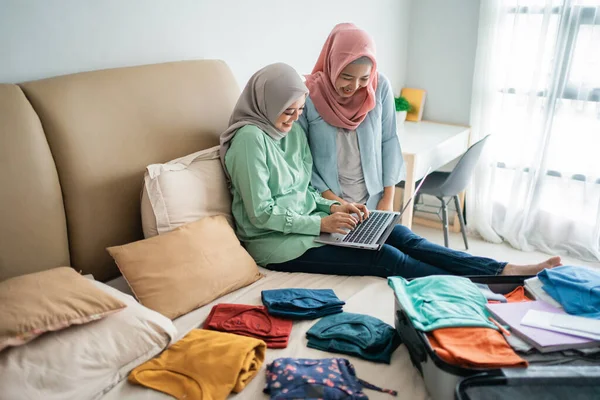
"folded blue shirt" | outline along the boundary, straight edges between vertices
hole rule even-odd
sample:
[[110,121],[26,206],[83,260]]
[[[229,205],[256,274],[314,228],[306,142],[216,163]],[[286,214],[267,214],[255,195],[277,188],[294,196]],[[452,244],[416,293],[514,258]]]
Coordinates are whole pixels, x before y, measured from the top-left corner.
[[561,266],[550,269],[546,269],[540,272],[537,276],[543,284],[543,289],[553,298],[562,305],[565,311],[570,314],[589,318],[600,319],[600,273],[591,269],[583,267],[565,266]]
[[263,290],[261,294],[262,301],[270,314],[281,317],[291,319],[314,319],[333,314],[340,313],[345,302],[341,301],[331,289],[310,289],[289,288],[285,289]]
[[401,343],[400,339],[393,327],[374,317],[366,315],[343,312],[339,314],[324,317],[310,328],[306,334],[308,341],[308,347],[326,351],[353,355],[371,361],[385,363],[390,363],[392,353]]

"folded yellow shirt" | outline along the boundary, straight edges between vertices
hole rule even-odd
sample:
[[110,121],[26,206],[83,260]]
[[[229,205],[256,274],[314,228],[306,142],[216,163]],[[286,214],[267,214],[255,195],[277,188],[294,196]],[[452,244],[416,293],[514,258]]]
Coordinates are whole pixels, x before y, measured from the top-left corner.
[[253,379],[260,369],[264,361],[266,346],[265,342],[257,339],[233,334],[199,329],[192,331],[165,351],[158,357],[148,361],[134,369],[128,377],[129,382],[151,388],[168,394],[178,399],[219,400],[225,399],[232,391],[238,393]]

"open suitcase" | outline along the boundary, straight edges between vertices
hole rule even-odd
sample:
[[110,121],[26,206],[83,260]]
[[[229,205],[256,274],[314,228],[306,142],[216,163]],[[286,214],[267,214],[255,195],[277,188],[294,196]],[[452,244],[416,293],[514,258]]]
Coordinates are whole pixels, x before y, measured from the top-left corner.
[[[527,368],[485,369],[481,368],[467,368],[450,364],[439,357],[432,348],[425,333],[416,329],[396,298],[395,303],[395,326],[401,339],[408,349],[412,362],[422,375],[426,386],[433,400],[471,400],[508,399],[512,400],[527,399],[600,399],[600,357],[591,362],[578,366],[541,366],[531,365]],[[519,286],[530,276],[475,276],[470,278],[472,282],[487,284],[492,291],[502,294],[507,294]]]

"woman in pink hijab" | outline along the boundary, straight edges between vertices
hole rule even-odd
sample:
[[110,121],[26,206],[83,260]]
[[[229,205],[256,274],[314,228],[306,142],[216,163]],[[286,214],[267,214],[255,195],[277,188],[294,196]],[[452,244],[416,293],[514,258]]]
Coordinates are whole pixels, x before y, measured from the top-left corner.
[[[367,209],[392,210],[394,186],[400,179],[402,157],[396,131],[394,97],[388,80],[377,71],[374,42],[366,33],[352,24],[341,24],[336,26],[326,41],[312,74],[307,76],[306,85],[310,91],[304,105],[304,112],[299,114],[298,121],[307,134],[313,160],[312,185],[324,198],[338,202],[347,207],[367,205]],[[560,264],[560,257],[554,257],[538,264],[517,265],[468,254],[434,244],[415,234],[405,226],[396,225],[385,243],[379,251],[328,245],[310,248],[298,257],[281,262],[267,262],[265,266],[271,270],[346,275],[362,275],[415,277],[440,274],[469,275],[532,275],[544,269]],[[284,252],[283,248],[265,248],[271,255]],[[247,181],[257,179],[248,176]],[[296,214],[289,213],[290,220]]]
[[400,181],[403,161],[397,135],[393,92],[387,78],[377,71],[374,42],[366,32],[349,23],[337,24],[328,37],[311,74],[307,76],[306,84],[309,90],[309,97],[306,102],[305,111],[299,122],[307,134],[314,161],[313,185],[326,198],[336,201],[366,204],[369,209],[392,211],[395,185]]

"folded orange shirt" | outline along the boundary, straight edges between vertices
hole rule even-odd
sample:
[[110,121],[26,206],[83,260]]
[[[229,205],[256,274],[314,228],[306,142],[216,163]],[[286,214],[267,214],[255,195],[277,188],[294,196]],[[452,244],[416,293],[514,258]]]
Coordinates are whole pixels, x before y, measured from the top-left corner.
[[477,327],[469,328],[443,328],[435,330],[427,334],[431,345],[441,359],[449,363],[463,367],[470,368],[527,367],[527,361],[518,356],[506,341],[502,334],[494,329]]
[[[462,327],[458,328],[445,328],[435,330],[427,334],[430,344],[440,358],[449,363],[469,368],[528,367],[528,362],[517,355],[501,333],[493,329],[476,327]],[[505,295],[508,303],[517,302],[532,301],[525,294],[524,287],[520,286],[511,292]],[[496,301],[489,301],[489,303],[499,303]]]
[[511,292],[505,295],[505,297],[509,303],[514,302],[518,302],[533,301],[525,295],[525,291],[523,286],[519,286]]
[[[533,300],[526,296],[525,291],[523,286],[519,286],[511,292],[503,296],[506,298],[506,299],[508,303],[517,302],[533,301]],[[489,300],[488,303],[493,304],[497,304],[501,302],[499,301],[493,300]]]

